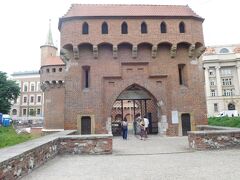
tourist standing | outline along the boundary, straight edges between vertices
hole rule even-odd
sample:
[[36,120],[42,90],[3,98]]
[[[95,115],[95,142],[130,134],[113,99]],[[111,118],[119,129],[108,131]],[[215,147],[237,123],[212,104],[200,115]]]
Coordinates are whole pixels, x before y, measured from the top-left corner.
[[128,129],[128,123],[126,118],[124,118],[124,120],[122,122],[122,135],[123,139],[127,139]]
[[147,117],[148,116],[144,116],[145,132],[145,138],[147,138],[147,136],[149,129],[149,121]]
[[140,139],[143,140],[144,140],[145,128],[145,126],[144,119],[141,119],[140,124]]

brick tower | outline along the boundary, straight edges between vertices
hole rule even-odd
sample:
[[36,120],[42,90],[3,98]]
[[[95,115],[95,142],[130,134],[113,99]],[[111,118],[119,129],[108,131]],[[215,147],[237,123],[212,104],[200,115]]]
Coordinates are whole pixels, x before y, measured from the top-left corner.
[[115,128],[125,117],[131,125],[137,116],[147,116],[150,120],[150,127],[151,133],[159,133],[173,136],[180,135],[186,135],[187,131],[195,129],[196,125],[207,124],[203,72],[202,65],[199,59],[204,50],[204,43],[202,25],[204,19],[198,15],[189,6],[169,5],[89,5],[73,4],[66,14],[59,19],[59,30],[61,34],[61,60],[55,56],[46,57],[47,52],[51,52],[52,44],[44,45],[50,49],[44,51],[41,70],[41,81],[45,96],[45,129],[77,129],[82,134],[106,133],[110,131],[110,127]]

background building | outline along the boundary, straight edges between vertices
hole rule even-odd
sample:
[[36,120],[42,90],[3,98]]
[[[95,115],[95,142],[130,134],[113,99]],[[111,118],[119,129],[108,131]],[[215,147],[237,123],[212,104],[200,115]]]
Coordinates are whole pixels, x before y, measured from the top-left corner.
[[16,72],[11,75],[12,79],[16,81],[21,89],[21,91],[20,95],[16,101],[14,103],[11,109],[10,114],[12,116],[13,120],[20,120],[24,122],[26,122],[31,119],[33,123],[39,123],[39,121],[43,121],[43,106],[44,102],[43,93],[40,87],[40,76],[38,71],[26,71],[24,72]]
[[240,44],[236,45],[230,45],[214,46],[208,47],[202,57],[203,61],[203,65],[205,72],[205,87],[206,91],[207,103],[208,116],[218,116],[221,112],[231,110],[237,110],[240,114]]
[[204,44],[202,26],[203,19],[187,6],[135,5],[88,5],[74,4],[59,21],[59,28],[61,35],[61,59],[56,56],[57,48],[53,45],[50,32],[48,40],[45,45],[41,46],[41,85],[44,95],[45,129],[77,129],[81,134],[108,133],[111,125],[116,121],[121,121],[126,117],[130,124],[138,115],[149,117],[150,122],[150,130],[154,133],[160,132],[171,136],[186,135],[187,131],[194,130],[196,125],[207,124],[206,111],[206,102],[204,90],[204,79],[202,65],[198,59],[205,49]]

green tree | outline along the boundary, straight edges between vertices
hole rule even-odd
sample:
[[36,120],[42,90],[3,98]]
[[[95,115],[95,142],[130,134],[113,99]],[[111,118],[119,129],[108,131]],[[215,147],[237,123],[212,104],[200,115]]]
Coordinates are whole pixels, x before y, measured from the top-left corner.
[[5,114],[9,113],[12,104],[11,103],[12,100],[16,100],[20,93],[20,89],[18,85],[15,81],[6,79],[8,78],[5,72],[0,71],[0,112]]

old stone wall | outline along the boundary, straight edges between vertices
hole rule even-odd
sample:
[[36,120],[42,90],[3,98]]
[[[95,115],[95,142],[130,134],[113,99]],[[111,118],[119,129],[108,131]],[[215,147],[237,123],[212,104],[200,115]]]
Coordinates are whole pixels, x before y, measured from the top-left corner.
[[108,154],[112,153],[112,135],[87,135],[83,136],[77,135],[66,135],[75,131],[67,131],[63,132],[57,133],[22,144],[0,150],[0,180],[12,180],[19,179],[32,171],[36,168],[42,165],[49,160],[53,158],[59,154]]
[[59,140],[59,154],[108,154],[112,153],[112,139],[110,138],[104,138],[104,135],[99,136],[97,135],[85,136],[87,135],[82,136],[78,135],[69,135],[68,137],[64,137]]
[[[191,149],[202,150],[220,149],[231,148],[239,148],[240,146],[240,129],[226,128],[222,127],[218,128],[222,130],[216,130],[217,128],[217,126],[215,130],[213,130],[215,128],[211,126],[209,129],[213,129],[212,130],[192,131],[188,132],[188,136],[189,146]],[[208,129],[206,126],[205,129]]]
[[30,150],[20,154],[0,163],[0,180],[9,180],[18,179],[26,175],[32,171],[34,169],[42,165],[49,160],[55,157],[58,153],[58,140],[54,140],[47,143]]

